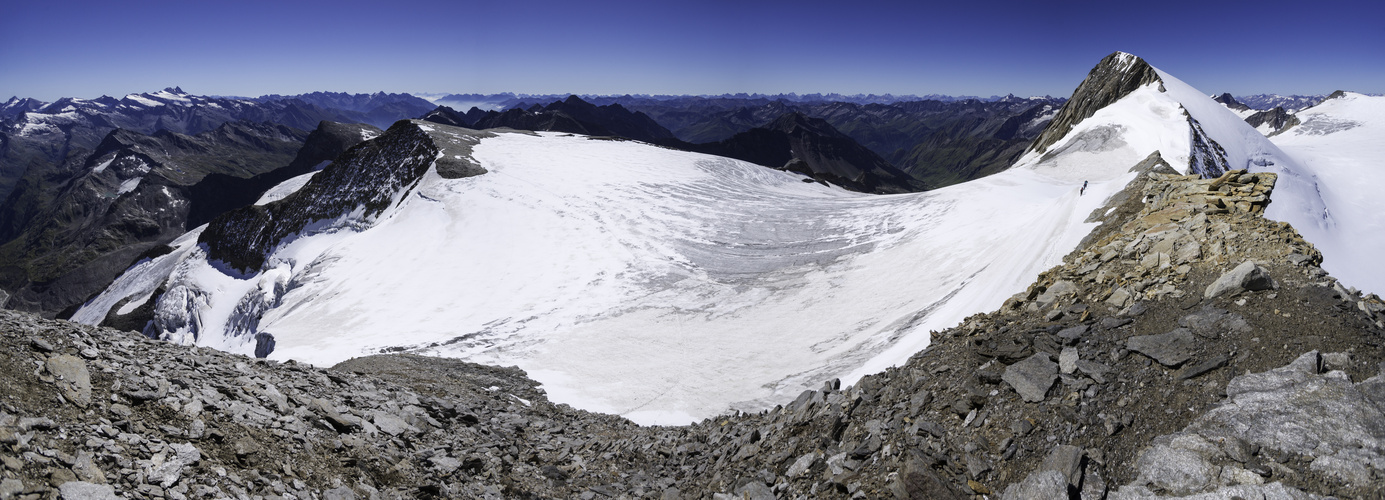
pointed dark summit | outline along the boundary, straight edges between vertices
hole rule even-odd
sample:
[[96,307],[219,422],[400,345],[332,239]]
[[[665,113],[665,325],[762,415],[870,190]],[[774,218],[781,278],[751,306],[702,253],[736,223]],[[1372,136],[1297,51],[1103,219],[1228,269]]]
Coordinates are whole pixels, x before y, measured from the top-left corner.
[[1029,151],[1043,152],[1063,137],[1078,123],[1091,116],[1098,110],[1118,100],[1138,88],[1153,82],[1159,82],[1162,91],[1162,82],[1157,72],[1141,58],[1124,52],[1115,52],[1102,59],[1089,73],[1051,123],[1030,147]]
[[1230,109],[1241,111],[1252,109],[1250,107],[1238,101],[1229,93],[1224,93],[1219,96],[1215,97],[1214,100],[1224,105]]

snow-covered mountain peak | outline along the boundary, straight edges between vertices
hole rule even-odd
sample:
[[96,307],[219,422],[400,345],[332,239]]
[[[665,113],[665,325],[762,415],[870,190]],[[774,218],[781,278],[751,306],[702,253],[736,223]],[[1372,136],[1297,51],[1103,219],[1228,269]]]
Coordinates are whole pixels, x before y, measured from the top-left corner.
[[1159,76],[1144,60],[1127,53],[1115,52],[1102,59],[1089,73],[1047,128],[1033,143],[1026,154],[1045,154],[1057,142],[1064,137],[1080,122],[1090,117],[1099,110],[1123,98],[1143,86],[1159,82]]

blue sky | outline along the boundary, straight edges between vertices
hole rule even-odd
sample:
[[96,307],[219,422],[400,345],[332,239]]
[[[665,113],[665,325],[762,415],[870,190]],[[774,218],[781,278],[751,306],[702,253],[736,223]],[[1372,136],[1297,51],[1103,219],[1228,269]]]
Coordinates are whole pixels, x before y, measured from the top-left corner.
[[1338,89],[1385,93],[1385,9],[1378,1],[1232,2],[1166,0],[1049,2],[965,0],[944,3],[853,1],[551,2],[487,2],[415,0],[315,2],[19,1],[0,14],[0,93],[52,100],[61,96],[91,97],[149,91],[177,85],[194,94],[227,95],[293,94],[318,90],[360,92],[717,94],[731,92],[1068,95],[1101,57],[1115,50],[1131,52],[1208,93],[1326,93]]

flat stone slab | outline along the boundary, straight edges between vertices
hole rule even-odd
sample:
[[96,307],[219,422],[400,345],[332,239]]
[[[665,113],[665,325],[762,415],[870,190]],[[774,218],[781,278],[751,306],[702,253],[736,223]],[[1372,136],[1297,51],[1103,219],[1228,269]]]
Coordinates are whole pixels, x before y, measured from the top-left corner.
[[1058,377],[1058,365],[1051,360],[1046,353],[1038,353],[1007,367],[1002,377],[1004,381],[1013,387],[1026,402],[1038,402],[1044,400],[1046,394]]
[[1148,356],[1163,365],[1171,367],[1178,366],[1191,358],[1197,341],[1191,331],[1185,328],[1178,328],[1164,334],[1129,337],[1126,342],[1127,349]]

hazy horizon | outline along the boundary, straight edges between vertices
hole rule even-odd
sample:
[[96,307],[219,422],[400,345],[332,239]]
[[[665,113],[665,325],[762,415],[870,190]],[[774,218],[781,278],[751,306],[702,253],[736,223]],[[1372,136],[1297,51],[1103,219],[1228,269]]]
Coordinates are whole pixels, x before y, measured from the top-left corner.
[[344,92],[626,95],[815,94],[1068,96],[1102,57],[1117,50],[1133,53],[1207,93],[1311,95],[1343,90],[1385,93],[1385,32],[1376,25],[1383,7],[1365,2],[1318,2],[1311,11],[1291,3],[1165,1],[1155,5],[1127,5],[1093,1],[1056,2],[985,1],[934,5],[898,2],[856,2],[848,8],[829,2],[703,2],[671,5],[613,1],[584,5],[539,1],[517,6],[475,2],[401,1],[386,7],[360,1],[281,4],[257,1],[221,4],[156,1],[127,4],[83,0],[62,5],[29,1],[12,7],[0,24],[0,95],[38,98],[117,96],[177,86],[197,95],[252,96],[330,91]]

